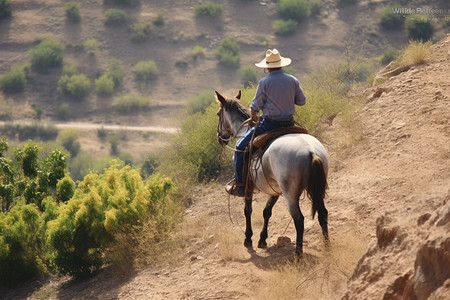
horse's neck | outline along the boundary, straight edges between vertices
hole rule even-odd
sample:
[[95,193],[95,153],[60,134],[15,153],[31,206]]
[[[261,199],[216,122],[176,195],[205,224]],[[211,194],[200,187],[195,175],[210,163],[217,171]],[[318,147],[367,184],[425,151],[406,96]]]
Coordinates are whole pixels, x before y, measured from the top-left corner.
[[234,117],[230,116],[230,123],[232,128],[233,134],[236,137],[242,137],[247,132],[249,128],[245,124],[243,127],[243,123],[247,120],[242,117]]

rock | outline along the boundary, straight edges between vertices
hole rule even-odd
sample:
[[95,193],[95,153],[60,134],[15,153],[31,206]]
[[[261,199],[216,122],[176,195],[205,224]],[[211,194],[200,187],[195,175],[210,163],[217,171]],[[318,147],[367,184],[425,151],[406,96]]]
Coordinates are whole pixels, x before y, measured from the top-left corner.
[[282,247],[291,243],[291,239],[289,237],[283,236],[279,236],[277,240],[277,244],[275,244],[279,247]]

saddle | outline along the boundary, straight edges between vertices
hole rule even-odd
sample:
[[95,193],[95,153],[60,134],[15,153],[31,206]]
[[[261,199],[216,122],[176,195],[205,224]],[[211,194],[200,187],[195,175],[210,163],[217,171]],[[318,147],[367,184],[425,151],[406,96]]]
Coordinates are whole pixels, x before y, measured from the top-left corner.
[[277,138],[283,135],[288,134],[307,134],[308,132],[306,128],[296,125],[295,126],[283,127],[278,128],[264,133],[254,138],[253,143],[253,147],[256,148],[264,148],[264,146],[270,143]]

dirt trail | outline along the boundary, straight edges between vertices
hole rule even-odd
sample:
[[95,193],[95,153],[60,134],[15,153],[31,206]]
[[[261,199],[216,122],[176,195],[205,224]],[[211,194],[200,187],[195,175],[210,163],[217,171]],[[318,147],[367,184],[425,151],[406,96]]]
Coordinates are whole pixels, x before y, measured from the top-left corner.
[[[332,165],[329,181],[329,191],[326,203],[328,209],[332,247],[329,253],[324,249],[318,222],[309,218],[310,202],[304,198],[300,206],[306,217],[305,260],[296,266],[301,269],[293,289],[296,297],[308,299],[339,299],[346,293],[348,280],[365,249],[375,241],[376,219],[381,216],[395,216],[399,226],[408,230],[424,213],[431,213],[448,201],[450,184],[450,76],[450,36],[432,47],[432,58],[430,62],[413,68],[364,93],[366,102],[354,124],[361,127],[346,133],[339,117],[328,129],[324,141],[330,154]],[[285,236],[294,240],[295,231],[282,198],[274,209],[269,230],[268,249],[246,250],[243,246],[243,201],[234,197],[230,200],[233,223],[229,219],[227,197],[221,183],[198,188],[193,196],[194,203],[187,211],[180,235],[176,258],[130,275],[120,275],[110,270],[104,271],[88,281],[72,282],[62,279],[35,285],[34,289],[16,291],[6,294],[9,298],[50,299],[258,299],[266,297],[289,298],[280,294],[274,297],[270,290],[275,286],[270,282],[278,279],[280,284],[291,279],[282,277],[280,270],[292,264],[294,243],[277,244],[278,237]],[[386,272],[371,279],[352,277],[353,292],[346,295],[352,299],[367,289],[367,282],[376,283],[366,299],[382,297],[393,276]],[[266,197],[258,193],[255,198],[253,223],[256,243],[262,223],[262,211]],[[396,258],[389,264],[412,264],[408,261]],[[359,133],[361,137],[360,143],[351,142]],[[390,253],[384,253],[381,261],[388,261]],[[380,265],[380,261],[374,261],[373,266]],[[403,253],[400,249],[396,255]]]

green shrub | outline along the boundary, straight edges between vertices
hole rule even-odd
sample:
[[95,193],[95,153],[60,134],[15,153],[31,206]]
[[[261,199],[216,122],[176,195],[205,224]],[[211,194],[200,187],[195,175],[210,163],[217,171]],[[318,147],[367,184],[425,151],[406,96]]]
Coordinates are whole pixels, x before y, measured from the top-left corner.
[[[48,222],[48,246],[52,249],[51,258],[59,273],[82,277],[89,274],[102,266],[108,258],[104,256],[105,248],[113,246],[114,241],[118,242],[119,235],[129,233],[136,227],[141,227],[143,223],[147,221],[151,222],[151,229],[155,234],[155,241],[166,233],[171,231],[169,219],[173,218],[173,213],[169,214],[165,209],[171,203],[167,196],[173,185],[169,179],[152,177],[145,184],[141,178],[139,172],[128,167],[119,169],[114,164],[102,174],[89,174],[78,185],[73,197],[65,204],[61,204],[60,213],[55,220]],[[130,254],[127,258],[129,264]]]
[[71,2],[66,2],[64,6],[67,18],[74,22],[79,22],[81,18],[80,15],[80,7],[79,3],[70,1]]
[[18,67],[13,67],[10,71],[0,77],[0,91],[2,91],[5,93],[14,93],[23,91],[26,85],[27,80],[26,79],[26,75],[24,69],[20,66],[16,66]]
[[219,63],[225,66],[234,68],[238,68],[240,64],[240,48],[238,44],[234,38],[228,37],[221,40],[218,47],[216,48],[215,53],[216,57],[219,61]]
[[209,105],[215,100],[214,95],[214,91],[212,90],[206,90],[201,92],[201,93],[189,100],[187,105],[186,110],[189,114],[195,114],[198,112],[204,113]]
[[95,80],[95,90],[98,95],[109,96],[110,94],[111,96],[114,91],[115,86],[113,78],[108,74],[104,74]]
[[67,103],[63,103],[58,106],[56,111],[57,115],[57,118],[61,120],[68,120],[71,116],[71,110],[68,104]]
[[84,50],[88,55],[95,55],[97,52],[98,54],[100,44],[96,39],[89,39],[83,44]]
[[60,42],[51,37],[47,36],[36,46],[28,51],[28,55],[30,59],[32,67],[36,68],[38,70],[44,70],[61,65],[64,56],[65,46]]
[[297,107],[295,114],[295,120],[304,126],[313,134],[318,134],[317,130],[326,118],[334,114],[339,114],[347,111],[350,107],[350,103],[346,96],[347,87],[340,79],[337,73],[330,70],[322,70],[324,71],[314,73],[304,78],[302,83],[302,87],[308,100],[308,104],[299,109]]
[[321,5],[321,0],[309,0],[309,14],[312,16],[320,15]]
[[355,4],[358,0],[335,0],[338,5],[342,5],[342,6],[351,4]]
[[[94,165],[94,158],[90,154],[85,151],[81,150],[79,154],[75,157],[69,157],[69,164],[68,168],[71,176],[74,181],[81,181],[91,171],[95,170]],[[103,171],[104,167],[108,167],[106,163],[99,171]]]
[[306,18],[308,16],[309,4],[308,0],[280,0],[277,5],[278,5],[278,9],[280,14],[283,19],[287,20],[291,19],[299,22]]
[[107,74],[111,77],[114,82],[114,86],[115,88],[121,85],[122,82],[125,75],[125,71],[124,69],[123,62],[119,59],[114,58],[109,61],[109,70]]
[[145,109],[148,109],[150,106],[150,100],[149,98],[145,96],[141,96],[137,94],[130,94],[126,95],[114,98],[113,103],[112,105],[118,110],[123,112],[128,113]]
[[9,0],[0,0],[0,21],[3,19],[8,18],[11,16],[12,12]]
[[8,214],[0,213],[0,283],[7,284],[16,283],[42,274],[46,272],[46,268],[42,258],[42,253],[39,247],[41,242],[40,221],[39,212],[36,206],[31,204],[26,205],[21,204],[14,206]]
[[411,15],[406,18],[406,23],[405,23],[409,38],[417,40],[427,41],[431,39],[434,30],[430,20],[426,19],[424,16],[418,15]]
[[277,20],[272,23],[272,27],[275,33],[276,34],[280,36],[288,36],[293,34],[297,28],[298,24],[295,20],[290,19],[288,20]]
[[240,69],[240,75],[242,84],[243,82],[244,88],[250,87],[252,85],[256,84],[257,80],[257,72],[254,66],[245,66]]
[[120,5],[125,6],[136,6],[140,4],[141,2],[141,0],[103,0],[104,3]]
[[75,189],[75,184],[73,180],[70,176],[65,176],[65,177],[58,181],[57,185],[56,186],[56,200],[59,202],[63,202],[65,203],[73,197]]
[[389,6],[385,8],[379,13],[380,24],[383,28],[387,29],[391,29],[391,30],[400,28],[403,23],[404,23],[404,19],[403,15],[398,13],[394,13],[393,9],[401,6]]
[[380,59],[381,64],[386,65],[390,63],[391,62],[396,60],[399,54],[399,52],[397,49],[390,47],[384,52]]
[[91,82],[87,76],[83,74],[79,74],[70,76],[68,75],[63,75],[58,82],[58,92],[65,94],[74,98],[81,99],[85,97],[89,94],[91,86]]
[[156,64],[153,60],[149,60],[147,61],[142,61],[134,65],[134,72],[136,79],[137,80],[141,82],[148,82],[154,80],[158,77],[159,73],[159,72],[158,68]]
[[137,23],[132,25],[130,29],[131,33],[130,37],[133,42],[137,42],[137,43],[146,41],[148,39],[152,29],[152,26],[150,22],[140,22],[142,23]]
[[195,5],[194,8],[195,15],[198,16],[216,17],[222,14],[223,8],[224,7],[220,4],[207,1],[206,2]]
[[193,47],[190,53],[190,57],[191,56],[193,60],[197,60],[200,57],[204,56],[205,52],[205,48],[204,48],[201,46],[197,45]]
[[107,26],[115,26],[122,25],[126,24],[127,20],[127,15],[125,11],[124,10],[111,8],[111,9],[106,10],[104,14],[105,19],[104,24]]
[[62,75],[72,76],[78,74],[78,70],[76,66],[71,64],[66,64],[63,66]]
[[155,19],[153,20],[153,24],[157,26],[161,26],[164,25],[165,21],[165,17],[163,13],[158,13]]
[[177,60],[175,63],[175,67],[179,68],[180,69],[184,69],[188,68],[189,64],[186,60]]
[[39,122],[35,122],[37,123],[21,125],[20,124],[16,125],[5,125],[5,129],[12,134],[17,134],[20,141],[25,141],[29,139],[40,139],[46,141],[55,139],[57,135],[58,131],[56,127],[52,124],[46,124]]
[[81,146],[79,140],[79,132],[74,129],[66,129],[59,132],[58,136],[56,141],[66,149],[71,155],[73,157],[77,156],[80,150]]

